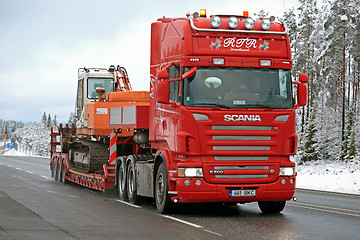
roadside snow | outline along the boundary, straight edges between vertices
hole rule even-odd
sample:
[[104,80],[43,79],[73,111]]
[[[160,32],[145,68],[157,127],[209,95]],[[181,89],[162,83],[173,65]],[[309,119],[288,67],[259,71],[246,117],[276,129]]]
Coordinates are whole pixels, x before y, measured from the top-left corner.
[[[337,161],[333,162],[320,161],[312,162],[308,162],[303,165],[297,165],[297,182],[296,187],[306,189],[318,190],[343,193],[358,194],[360,195],[360,160],[359,160],[346,163]],[[21,156],[34,156],[28,152],[26,153],[12,149],[7,151],[2,155]]]
[[299,188],[319,190],[335,192],[347,193],[356,194],[360,194],[360,161],[351,161],[346,163],[338,161],[331,162],[321,161],[312,162],[308,162],[303,165],[298,165],[297,168],[298,175],[297,176],[297,183],[296,187]]

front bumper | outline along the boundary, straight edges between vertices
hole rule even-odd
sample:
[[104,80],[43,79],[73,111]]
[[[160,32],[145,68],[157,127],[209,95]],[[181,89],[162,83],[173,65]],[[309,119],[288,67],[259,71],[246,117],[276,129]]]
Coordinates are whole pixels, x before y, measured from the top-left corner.
[[[229,202],[242,202],[267,201],[285,201],[289,200],[294,196],[295,190],[295,177],[279,177],[276,181],[271,183],[255,184],[213,184],[208,183],[202,178],[178,178],[170,184],[172,185],[172,191],[169,191],[172,201],[176,200],[178,202]],[[256,190],[256,196],[252,197],[229,197],[229,190]],[[188,180],[186,185],[184,180]],[[198,180],[202,181],[200,185]]]

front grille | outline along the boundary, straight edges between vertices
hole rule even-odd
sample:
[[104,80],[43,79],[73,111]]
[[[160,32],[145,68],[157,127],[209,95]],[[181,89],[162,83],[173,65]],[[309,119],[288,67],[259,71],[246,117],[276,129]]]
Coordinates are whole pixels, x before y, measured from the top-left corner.
[[270,158],[267,156],[216,156],[213,158],[217,161],[266,161]]

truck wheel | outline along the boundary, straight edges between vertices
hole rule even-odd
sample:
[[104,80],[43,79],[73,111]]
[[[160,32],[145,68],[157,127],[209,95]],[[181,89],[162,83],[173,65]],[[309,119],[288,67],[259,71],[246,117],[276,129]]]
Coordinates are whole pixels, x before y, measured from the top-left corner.
[[61,181],[64,185],[65,184],[67,183],[66,174],[65,159],[62,159],[62,166],[61,177]]
[[118,184],[117,182],[119,192],[119,196],[120,200],[126,200],[127,198],[126,178],[125,170],[124,161],[122,161],[120,167],[119,165],[118,176]]
[[258,202],[259,207],[262,212],[266,214],[274,214],[279,213],[284,209],[286,202],[287,201],[276,201],[272,202]]
[[168,192],[169,187],[168,186],[168,179],[167,172],[163,163],[161,163],[158,170],[156,175],[155,188],[155,200],[158,213],[162,214],[168,212],[170,208],[171,202]]
[[139,202],[139,197],[137,194],[137,184],[136,173],[134,165],[135,164],[132,160],[131,162],[129,162],[127,169],[127,183],[126,187],[127,191],[128,199],[131,204],[138,204]]

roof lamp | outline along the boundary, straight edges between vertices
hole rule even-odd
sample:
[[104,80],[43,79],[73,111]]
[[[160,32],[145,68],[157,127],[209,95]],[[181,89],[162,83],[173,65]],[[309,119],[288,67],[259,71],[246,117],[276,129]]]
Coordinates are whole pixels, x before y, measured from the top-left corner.
[[206,18],[206,9],[201,9],[200,12],[200,17],[205,18]]
[[244,20],[244,25],[246,29],[251,30],[253,27],[254,29],[255,23],[255,21],[251,18],[249,17]]
[[239,21],[236,17],[232,16],[228,19],[228,26],[232,29],[236,28],[239,24]]
[[222,21],[220,17],[218,16],[213,16],[210,20],[210,24],[215,28],[217,28],[221,25]]
[[263,29],[263,30],[267,31],[266,30],[270,29],[271,25],[271,20],[267,18],[264,18],[261,22],[261,26]]
[[249,12],[247,11],[243,11],[243,16],[245,17],[249,17]]

